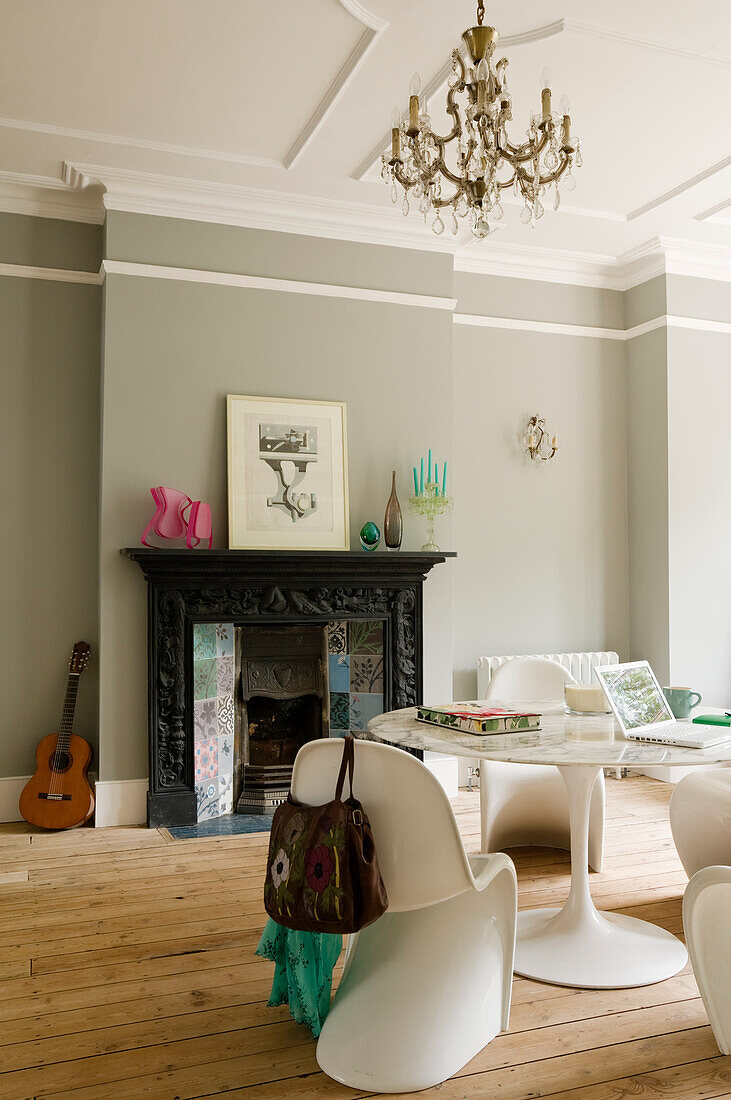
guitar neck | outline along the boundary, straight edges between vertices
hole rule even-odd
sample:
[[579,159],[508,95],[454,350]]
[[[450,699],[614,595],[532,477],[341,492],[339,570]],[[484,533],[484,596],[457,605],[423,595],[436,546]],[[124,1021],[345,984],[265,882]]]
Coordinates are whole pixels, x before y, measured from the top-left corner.
[[64,705],[59,730],[57,746],[57,751],[64,751],[68,749],[73,729],[73,724],[80,673],[69,672]]

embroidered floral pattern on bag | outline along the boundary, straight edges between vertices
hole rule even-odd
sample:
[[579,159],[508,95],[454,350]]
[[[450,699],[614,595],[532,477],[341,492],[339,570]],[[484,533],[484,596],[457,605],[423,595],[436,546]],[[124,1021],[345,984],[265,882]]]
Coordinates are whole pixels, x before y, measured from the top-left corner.
[[342,916],[342,901],[344,893],[341,871],[341,865],[345,844],[345,829],[342,823],[335,824],[326,813],[321,816],[309,847],[298,842],[302,839],[305,823],[303,816],[297,812],[289,821],[282,835],[272,835],[270,839],[269,872],[265,885],[265,898],[268,904],[274,903],[282,917],[292,916],[295,891],[302,894],[306,909],[316,918],[322,920],[340,920]]

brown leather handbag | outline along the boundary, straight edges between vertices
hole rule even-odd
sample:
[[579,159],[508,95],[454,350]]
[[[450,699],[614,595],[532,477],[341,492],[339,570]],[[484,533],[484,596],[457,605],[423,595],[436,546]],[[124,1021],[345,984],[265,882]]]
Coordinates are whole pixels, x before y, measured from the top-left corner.
[[[294,930],[335,933],[354,933],[375,921],[388,907],[388,897],[381,877],[370,824],[360,802],[353,797],[354,739],[348,734],[344,740],[343,754],[334,799],[327,804],[314,807],[296,803],[291,796],[275,810],[272,823],[264,896],[266,912],[277,923]],[[347,769],[350,795],[344,802],[341,796]]]

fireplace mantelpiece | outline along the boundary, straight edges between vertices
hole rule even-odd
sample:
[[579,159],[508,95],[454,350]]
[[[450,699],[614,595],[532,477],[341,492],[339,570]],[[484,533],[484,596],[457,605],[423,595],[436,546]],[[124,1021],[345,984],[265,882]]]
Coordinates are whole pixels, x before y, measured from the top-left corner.
[[172,826],[194,824],[196,817],[193,766],[191,643],[193,623],[224,620],[240,625],[271,622],[323,622],[367,616],[385,618],[384,704],[387,710],[413,705],[422,699],[422,586],[429,569],[451,555],[444,553],[412,553],[213,550],[173,550],[130,548],[121,551],[141,566],[148,583],[148,669],[150,786],[148,796],[148,825]]

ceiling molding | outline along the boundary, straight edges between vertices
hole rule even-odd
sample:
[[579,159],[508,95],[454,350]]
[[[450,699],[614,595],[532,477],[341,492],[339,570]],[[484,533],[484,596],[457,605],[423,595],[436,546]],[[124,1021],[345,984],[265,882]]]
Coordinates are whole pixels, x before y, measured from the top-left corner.
[[206,270],[180,268],[104,259],[102,266],[103,274],[119,274],[137,277],[229,286],[241,288],[356,300],[442,310],[452,312],[457,304],[456,299],[438,296],[320,283]]
[[453,253],[459,245],[459,240],[447,235],[437,238],[425,224],[405,218],[394,208],[261,189],[240,187],[105,167],[67,162],[64,166],[64,181],[74,189],[103,188],[102,200],[105,209],[241,226],[267,230],[415,249]]
[[[387,27],[389,23],[378,20],[378,26],[373,25],[374,16],[370,15],[370,22],[339,70],[329,87],[300,133],[284,156],[283,164],[286,169],[291,169],[296,165],[321,128],[330,116]],[[361,9],[361,5],[347,0],[338,0],[351,14],[355,14],[355,9]],[[362,16],[356,16],[363,22]]]
[[268,169],[281,169],[282,165],[278,160],[243,154],[169,144],[145,139],[57,126],[49,124],[0,117],[0,129],[6,128],[72,138],[95,143],[151,150],[176,155],[207,159],[224,163],[239,164]]
[[26,265],[19,265],[0,263],[0,276],[67,283],[101,285],[103,280],[101,271],[97,272],[80,271],[52,268],[48,268]]
[[642,216],[677,197],[722,171],[731,166],[731,155],[726,157],[721,161],[685,180],[673,188],[659,195],[626,215],[626,221],[632,221]]
[[611,256],[582,253],[497,242],[492,243],[481,253],[463,251],[455,256],[455,271],[502,277],[511,277],[546,282],[553,282],[615,290],[625,290],[624,275],[617,260]]
[[630,45],[643,49],[683,58],[687,60],[726,67],[731,67],[731,59],[724,57],[687,50],[681,47],[676,47],[651,39],[639,38],[609,29],[570,20],[566,20],[564,25],[567,32],[589,37],[597,37],[603,40],[615,41],[624,45]]
[[[715,224],[727,225],[731,225],[731,199],[725,199],[710,208],[695,215],[693,219],[700,222],[707,221],[711,221]],[[728,209],[730,212],[728,217],[722,216]]]
[[62,179],[20,173],[0,172],[0,211],[30,216],[94,224],[102,224],[104,217],[104,212],[99,198],[71,191]]
[[389,25],[388,22],[369,10],[358,0],[337,0],[341,7],[365,26],[375,31],[379,31],[384,29]]
[[163,176],[92,165],[67,163],[64,167],[64,183],[82,193],[103,191],[101,198],[105,209],[232,225],[396,247],[451,253],[457,271],[594,287],[622,291],[665,273],[686,275],[724,281],[731,279],[731,248],[661,237],[656,237],[617,257],[506,243],[491,237],[478,253],[473,242],[446,233],[438,238],[420,220],[403,218],[393,207],[380,206]]
[[726,282],[731,281],[731,247],[660,237],[660,241],[665,257],[666,274],[671,275],[680,275]]

